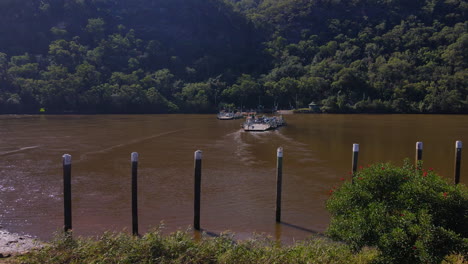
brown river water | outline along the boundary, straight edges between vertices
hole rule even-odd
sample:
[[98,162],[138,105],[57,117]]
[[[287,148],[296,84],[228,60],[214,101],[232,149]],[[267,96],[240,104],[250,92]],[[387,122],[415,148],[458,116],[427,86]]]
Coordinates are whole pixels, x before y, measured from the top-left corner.
[[[32,235],[47,240],[63,227],[62,166],[62,154],[72,154],[72,182],[73,230],[76,235],[99,235],[106,231],[131,231],[131,175],[130,152],[139,152],[139,218],[140,234],[164,224],[164,233],[187,229],[193,222],[193,181],[194,151],[203,150],[202,173],[201,226],[206,232],[214,234],[229,230],[241,239],[252,237],[252,233],[265,234],[286,243],[296,240],[301,240],[326,230],[330,220],[325,205],[330,189],[341,184],[341,177],[350,178],[352,143],[360,143],[359,165],[365,166],[374,162],[391,162],[400,166],[405,158],[415,159],[415,142],[424,141],[424,167],[431,167],[444,177],[453,180],[455,141],[460,140],[468,146],[468,115],[310,115],[284,115],[288,125],[273,131],[249,133],[240,129],[241,120],[220,121],[213,115],[126,115],[0,116],[0,226],[12,232]],[[275,224],[276,148],[284,147],[283,180],[282,224]],[[462,155],[461,182],[466,184],[468,173],[467,154]]]

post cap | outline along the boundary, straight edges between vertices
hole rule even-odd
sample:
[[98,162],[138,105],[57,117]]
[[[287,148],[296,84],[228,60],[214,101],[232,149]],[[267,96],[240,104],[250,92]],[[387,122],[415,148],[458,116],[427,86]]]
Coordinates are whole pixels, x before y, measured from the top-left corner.
[[461,149],[462,147],[462,141],[456,141],[456,148],[457,148]]
[[283,148],[282,147],[278,147],[277,150],[277,157],[283,157]]
[[132,152],[131,155],[131,162],[138,162],[138,160],[139,154],[136,152]]
[[359,144],[353,144],[353,152],[359,152]]
[[194,156],[195,160],[201,160],[202,158],[202,152],[201,150],[197,150],[196,152],[195,150]]
[[418,150],[422,150],[423,148],[423,142],[416,142],[416,149]]
[[63,165],[71,165],[71,155],[69,154],[64,154],[62,157],[63,161]]

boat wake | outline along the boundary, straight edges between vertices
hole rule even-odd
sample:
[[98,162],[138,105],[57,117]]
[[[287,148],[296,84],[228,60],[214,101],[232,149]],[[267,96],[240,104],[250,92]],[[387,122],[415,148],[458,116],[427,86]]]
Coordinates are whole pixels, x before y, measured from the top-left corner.
[[283,146],[286,152],[285,155],[297,156],[296,161],[300,163],[320,162],[320,160],[316,158],[317,156],[313,149],[308,145],[285,135],[279,130],[260,132],[245,132],[242,129],[226,135],[223,141],[218,145],[225,147],[231,144],[226,144],[226,140],[229,142],[233,142],[232,144],[235,148],[233,152],[238,160],[247,165],[258,165],[266,162],[256,158],[254,152],[256,148],[264,147],[269,144],[273,144],[277,147]]
[[16,150],[8,151],[0,153],[0,156],[5,156],[21,152],[32,149],[35,149],[39,147],[40,146],[27,146],[29,147],[24,147]]
[[283,134],[278,130],[273,131],[271,132],[275,134],[274,135],[280,138],[286,142],[291,143],[297,146],[301,146],[306,147],[307,145],[307,144],[300,142],[299,142],[296,140]]
[[104,154],[112,151],[116,149],[139,143],[157,138],[184,131],[188,130],[190,129],[178,129],[180,130],[175,130],[162,133],[160,133],[146,137],[136,139],[120,144],[109,147],[101,150],[90,152],[85,153],[81,155],[79,160],[77,162],[83,161],[88,159],[89,156]]
[[234,142],[233,146],[235,147],[234,153],[235,155],[242,164],[251,165],[255,165],[259,164],[259,161],[258,161],[254,158],[252,153],[249,149],[251,148],[252,144],[245,142],[242,138],[242,134],[245,133],[242,128],[238,130],[225,136],[227,139]]
[[[313,158],[317,156],[311,148],[306,144],[298,141],[281,133],[280,131],[274,131],[275,136],[277,136],[280,140],[284,142],[283,145],[285,147],[285,151],[289,150],[294,151],[296,155],[300,157],[300,158],[296,160],[301,163],[318,162],[319,160],[315,158]],[[286,152],[285,155],[289,155]]]

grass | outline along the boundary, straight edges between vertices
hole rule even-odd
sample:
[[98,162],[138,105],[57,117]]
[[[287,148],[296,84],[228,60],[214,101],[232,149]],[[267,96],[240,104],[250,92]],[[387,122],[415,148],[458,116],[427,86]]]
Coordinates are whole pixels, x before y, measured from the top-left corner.
[[[159,263],[163,264],[178,263],[237,263],[241,264],[258,263],[275,263],[279,264],[288,263],[340,263],[359,264],[378,263],[379,250],[372,248],[364,248],[359,252],[355,252],[346,244],[332,241],[322,237],[315,237],[287,246],[282,246],[266,237],[261,236],[245,241],[235,241],[232,234],[223,234],[218,237],[210,237],[205,235],[200,239],[194,239],[192,232],[176,232],[169,235],[163,235],[158,229],[139,238],[126,233],[106,233],[98,238],[73,238],[69,235],[61,234],[43,248],[22,255],[0,260],[1,264],[43,264],[54,263],[69,264],[88,263],[93,264],[116,263]],[[447,256],[441,264],[461,264],[468,263],[465,257],[459,254]]]
[[309,108],[300,108],[299,109],[295,109],[294,108],[293,113],[318,113],[314,111]]
[[306,241],[296,243],[290,246],[279,246],[276,242],[264,237],[258,237],[245,241],[234,241],[232,234],[225,234],[215,237],[204,236],[197,241],[190,232],[176,232],[170,235],[162,235],[158,229],[140,238],[136,238],[126,233],[106,233],[101,237],[96,239],[86,238],[71,238],[71,236],[59,235],[45,248],[22,255],[10,260],[9,263],[91,263],[238,263],[355,263],[371,263],[376,257],[378,252],[373,249],[365,249],[358,253],[353,253],[349,247],[342,243],[332,242],[322,238],[312,238]]

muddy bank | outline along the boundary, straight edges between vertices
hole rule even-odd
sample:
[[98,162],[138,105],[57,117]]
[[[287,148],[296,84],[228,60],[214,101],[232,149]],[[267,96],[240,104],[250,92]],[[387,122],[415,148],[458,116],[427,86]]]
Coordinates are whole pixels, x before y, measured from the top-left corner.
[[43,245],[43,243],[31,237],[23,235],[19,235],[14,233],[11,233],[5,230],[0,228],[0,258],[7,258],[15,255],[22,254],[34,249],[41,248]]

